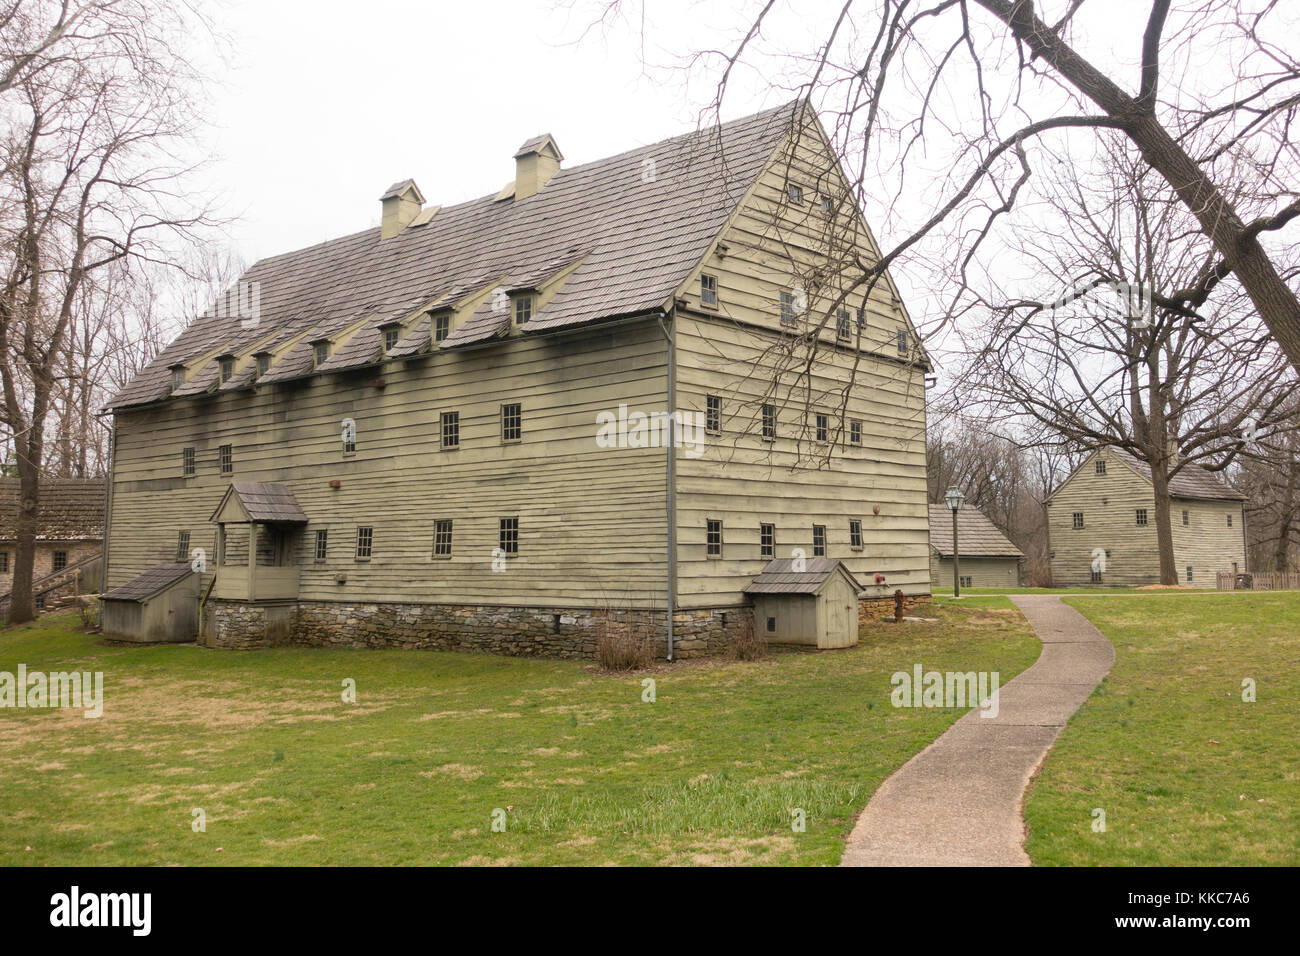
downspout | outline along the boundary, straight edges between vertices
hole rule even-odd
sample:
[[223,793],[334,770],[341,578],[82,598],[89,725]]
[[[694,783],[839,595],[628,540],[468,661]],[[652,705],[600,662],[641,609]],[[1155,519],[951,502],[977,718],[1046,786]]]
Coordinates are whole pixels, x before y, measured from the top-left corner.
[[[99,594],[107,592],[108,559],[109,555],[109,534],[111,526],[111,493],[113,482],[113,467],[115,456],[115,428],[108,427],[108,466],[105,486],[104,507],[101,534],[102,532],[100,578]],[[97,626],[102,627],[102,602],[97,602],[97,613],[96,618]]]
[[664,313],[660,312],[656,318],[667,342],[667,418],[669,431],[666,452],[666,494],[668,582],[667,587],[667,661],[674,661],[674,618],[676,587],[675,518],[675,427],[676,413],[675,390],[676,385],[675,366],[675,348],[673,336],[664,325]]

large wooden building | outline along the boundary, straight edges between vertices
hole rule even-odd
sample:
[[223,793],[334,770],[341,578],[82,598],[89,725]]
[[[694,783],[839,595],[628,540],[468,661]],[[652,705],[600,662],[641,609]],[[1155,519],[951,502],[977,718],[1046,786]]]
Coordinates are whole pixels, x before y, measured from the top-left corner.
[[792,105],[569,169],[552,136],[530,138],[517,152],[515,180],[497,193],[455,206],[430,205],[410,179],[383,192],[381,226],[256,263],[220,309],[198,320],[115,397],[107,579],[116,587],[162,563],[191,558],[202,577],[200,627],[210,645],[255,646],[274,641],[482,648],[511,653],[590,654],[593,615],[611,611],[653,619],[667,644],[670,605],[675,656],[712,650],[753,613],[745,589],[773,558],[838,558],[863,586],[862,602],[929,594],[925,461],[924,352],[888,275],[866,292],[851,264],[880,256],[822,128],[810,109]]
[[[1149,466],[1121,448],[1105,447],[1092,452],[1047,498],[1050,558],[1053,581],[1057,586],[1140,586],[1160,583],[1160,563],[1154,510],[1157,506]],[[1205,468],[1186,463],[1169,481],[1169,499],[1159,505],[1170,510],[1175,564],[1181,585],[1215,588],[1218,574],[1246,572],[1244,496]]]

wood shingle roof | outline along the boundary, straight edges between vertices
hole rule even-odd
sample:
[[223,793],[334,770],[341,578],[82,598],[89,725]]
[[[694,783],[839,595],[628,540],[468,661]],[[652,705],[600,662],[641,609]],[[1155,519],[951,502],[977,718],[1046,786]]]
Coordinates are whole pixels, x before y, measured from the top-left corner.
[[[413,224],[386,240],[378,227],[257,262],[242,276],[240,289],[256,289],[257,324],[238,314],[202,316],[111,399],[109,407],[118,408],[208,392],[218,385],[218,365],[211,357],[219,350],[242,355],[273,348],[281,352],[259,382],[276,382],[314,373],[312,340],[346,336],[347,341],[320,366],[320,372],[358,367],[380,360],[382,338],[379,327],[396,319],[413,319],[394,354],[415,354],[431,346],[428,318],[414,318],[433,304],[448,305],[498,287],[508,289],[547,280],[579,262],[558,291],[520,330],[533,334],[663,309],[697,263],[801,114],[796,103],[555,173],[539,192],[521,200],[485,197],[442,209],[424,224]],[[509,330],[509,313],[498,307],[481,307],[436,347],[450,349],[488,340]],[[248,385],[254,374],[251,361],[218,387],[226,391]],[[185,383],[173,391],[169,367],[191,362]]]
[[[41,480],[37,540],[62,541],[100,541],[103,535],[105,483],[103,478],[83,479],[67,479],[48,478]],[[19,478],[5,478],[0,480],[0,541],[15,541],[20,488]]]
[[[966,506],[958,510],[958,530],[961,557],[1023,557],[1023,553],[981,512],[974,507]],[[944,504],[929,504],[930,545],[942,556],[952,556],[953,550],[952,511]]]

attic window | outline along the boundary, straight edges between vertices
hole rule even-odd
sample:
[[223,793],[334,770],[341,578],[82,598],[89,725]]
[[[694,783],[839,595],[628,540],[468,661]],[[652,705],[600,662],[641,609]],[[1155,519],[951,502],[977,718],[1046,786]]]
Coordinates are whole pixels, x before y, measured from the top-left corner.
[[185,377],[185,373],[184,368],[176,368],[172,370],[172,375],[171,382],[173,391],[174,390],[181,388],[184,383]]
[[256,374],[259,379],[268,373],[271,359],[269,354],[264,353],[256,356]]
[[220,360],[220,382],[225,383],[232,379],[235,363],[234,358],[224,358]]
[[313,359],[315,367],[319,367],[325,363],[329,356],[329,341],[318,341],[313,344]]
[[516,325],[522,325],[531,319],[533,312],[533,297],[530,295],[520,295],[515,298],[514,305],[514,320]]
[[803,201],[803,195],[802,188],[797,185],[791,184],[787,186],[787,196],[790,202],[794,204],[801,204]]
[[896,333],[897,341],[897,351],[900,356],[906,356],[908,353],[908,339],[906,329],[899,328]]
[[1098,458],[1095,463],[1095,473],[1099,475],[1106,475],[1106,463],[1104,459]]
[[833,214],[835,206],[832,198],[828,196],[821,196],[819,202],[820,210],[822,214],[828,216]]
[[851,323],[850,314],[848,309],[841,308],[837,310],[836,317],[836,336],[839,341],[849,341],[851,334]]
[[385,353],[390,353],[397,345],[401,337],[401,328],[398,326],[383,328],[383,349]]
[[702,274],[700,278],[700,295],[701,305],[706,307],[715,308],[718,306],[718,292],[717,277],[712,275]]
[[449,334],[451,316],[447,312],[434,316],[434,335],[433,340],[436,342],[441,342],[447,338]]
[[780,294],[780,320],[782,324],[792,325],[796,322],[795,301],[795,297],[793,291],[782,291]]

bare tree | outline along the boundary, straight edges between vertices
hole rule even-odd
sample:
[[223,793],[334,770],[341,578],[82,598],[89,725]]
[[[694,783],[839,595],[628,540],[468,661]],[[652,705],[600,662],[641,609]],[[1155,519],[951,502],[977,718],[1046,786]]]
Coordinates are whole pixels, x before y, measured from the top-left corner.
[[[861,278],[868,289],[901,257],[918,254],[927,241],[948,264],[940,271],[953,302],[940,319],[958,315],[967,270],[979,256],[996,222],[1011,211],[1045,149],[1108,129],[1121,132],[1171,188],[1213,245],[1214,259],[1205,263],[1191,285],[1162,292],[1158,304],[1168,309],[1192,309],[1206,290],[1233,273],[1294,367],[1300,369],[1300,300],[1270,254],[1264,238],[1300,216],[1297,194],[1297,150],[1289,131],[1300,104],[1300,61],[1288,47],[1298,34],[1288,5],[1272,0],[1230,0],[1188,3],[1175,9],[1171,0],[1152,0],[1139,21],[1117,21],[1114,5],[1101,9],[1078,0],[851,0],[817,12],[769,0],[738,16],[735,31],[714,50],[702,45],[683,59],[716,83],[715,111],[738,78],[758,74],[766,84],[814,102],[853,167],[853,189],[859,203],[880,205],[881,189],[891,189],[887,225],[906,218],[901,236]],[[1256,215],[1245,214],[1232,200],[1235,162],[1248,156],[1269,188],[1269,209]],[[1128,37],[1135,68],[1090,56],[1101,32]],[[601,23],[625,18],[646,30],[645,7],[616,1],[597,4]],[[822,38],[790,48],[781,45],[783,21]]]
[[[20,487],[11,622],[32,618],[32,566],[51,405],[86,403],[91,397],[58,385],[77,363],[76,355],[95,351],[85,337],[102,333],[84,310],[99,274],[129,262],[160,263],[172,260],[175,244],[192,238],[208,221],[205,211],[186,195],[186,180],[193,168],[175,158],[193,133],[194,97],[202,78],[178,45],[207,23],[191,9],[153,0],[126,0],[78,7],[74,29],[66,29],[32,57],[10,53],[0,70],[11,74],[0,101],[7,122],[0,150],[0,384],[3,388],[0,419],[11,437]],[[49,5],[18,4],[7,21],[6,50],[21,49],[25,37],[44,34],[32,25]]]
[[1151,468],[1162,583],[1177,584],[1169,501],[1170,480],[1193,463],[1219,472],[1232,465],[1243,446],[1243,432],[1264,428],[1276,433],[1293,387],[1293,372],[1256,316],[1239,283],[1229,278],[1206,290],[1195,311],[1173,305],[1161,290],[1184,288],[1196,281],[1210,245],[1167,185],[1118,140],[1087,171],[1064,161],[1041,191],[1052,212],[1039,227],[1024,224],[1005,240],[1016,257],[1037,274],[1072,277],[1077,285],[1056,301],[1033,301],[1011,294],[999,301],[996,281],[988,294],[989,320],[969,337],[977,342],[963,374],[966,400],[987,412],[989,422],[1019,431],[1035,444],[1083,450],[1109,444],[1129,451]]

